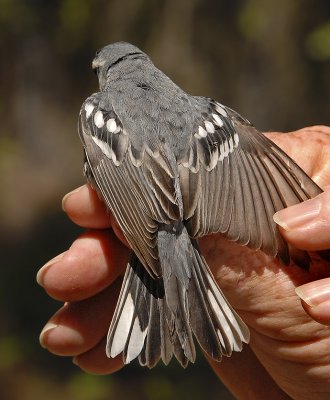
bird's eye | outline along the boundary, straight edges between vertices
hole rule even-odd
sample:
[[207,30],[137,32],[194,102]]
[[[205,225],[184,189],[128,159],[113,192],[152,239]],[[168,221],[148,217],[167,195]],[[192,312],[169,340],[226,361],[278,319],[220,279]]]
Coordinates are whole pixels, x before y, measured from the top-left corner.
[[97,77],[98,76],[99,70],[99,68],[97,67],[95,68],[93,68],[94,73]]

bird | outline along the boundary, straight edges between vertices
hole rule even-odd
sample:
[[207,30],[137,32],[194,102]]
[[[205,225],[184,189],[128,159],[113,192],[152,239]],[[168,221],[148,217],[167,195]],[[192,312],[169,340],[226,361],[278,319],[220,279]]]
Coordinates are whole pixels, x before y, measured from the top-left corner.
[[246,119],[230,108],[211,98],[189,95],[154,65],[148,56],[136,46],[125,42],[118,42],[106,46],[97,52],[91,65],[99,80],[99,90],[84,101],[79,114],[78,129],[84,152],[84,172],[88,182],[96,191],[116,220],[132,250],[108,333],[105,353],[111,358],[121,355],[125,365],[137,358],[142,366],[154,367],[161,359],[166,366],[174,356],[183,367],[196,360],[196,342],[209,357],[217,361],[243,348],[243,344],[249,342],[249,329],[224,296],[199,249],[198,238],[219,232],[228,239],[255,250],[259,250],[287,265],[292,261],[306,269],[311,262],[308,253],[287,245],[272,217],[278,210],[314,197],[322,191],[288,155],[260,132]]

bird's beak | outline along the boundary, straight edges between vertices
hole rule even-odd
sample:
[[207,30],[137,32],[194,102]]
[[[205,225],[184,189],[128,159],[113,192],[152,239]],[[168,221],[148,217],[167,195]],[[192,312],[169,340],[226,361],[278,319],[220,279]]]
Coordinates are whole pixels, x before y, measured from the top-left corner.
[[99,59],[95,58],[92,63],[92,68],[95,69],[96,69],[104,65],[104,61],[100,61]]

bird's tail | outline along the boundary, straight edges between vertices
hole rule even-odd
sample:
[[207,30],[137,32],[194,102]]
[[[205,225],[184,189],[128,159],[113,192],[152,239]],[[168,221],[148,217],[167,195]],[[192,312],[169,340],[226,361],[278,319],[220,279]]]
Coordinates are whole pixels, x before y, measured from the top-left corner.
[[174,354],[183,367],[195,361],[196,353],[193,337],[195,337],[203,350],[214,360],[220,361],[223,355],[230,356],[233,351],[240,351],[244,342],[249,342],[249,331],[245,324],[228,303],[215,281],[204,259],[200,254],[196,243],[189,238],[186,230],[183,226],[177,230],[166,229],[159,232],[158,239],[159,256],[162,267],[163,277],[156,280],[151,278],[137,257],[133,255],[126,271],[120,295],[108,334],[107,354],[110,358],[122,353],[124,362],[128,363],[138,357],[141,365],[146,365],[151,369],[161,359],[167,365]]

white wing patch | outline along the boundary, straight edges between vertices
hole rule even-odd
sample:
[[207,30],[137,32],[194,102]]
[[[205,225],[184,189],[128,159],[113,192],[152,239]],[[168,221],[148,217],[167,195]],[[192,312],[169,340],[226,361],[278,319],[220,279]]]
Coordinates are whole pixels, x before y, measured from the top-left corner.
[[94,118],[94,123],[97,127],[98,128],[102,128],[104,125],[104,120],[102,111],[99,110],[95,113]]
[[231,119],[224,106],[219,103],[212,101],[209,108],[208,113],[202,115],[202,119],[195,128],[193,136],[195,140],[187,153],[186,157],[181,164],[195,173],[199,170],[200,163],[204,165],[205,169],[209,171],[213,170],[219,162],[221,162],[232,153],[239,144],[239,136],[232,124]]
[[120,164],[117,159],[117,157],[115,153],[108,144],[108,143],[94,136],[92,136],[92,138],[95,143],[102,151],[108,158],[112,159],[114,164],[118,166]]
[[223,159],[229,154],[226,155],[224,143],[221,143],[220,147],[219,151],[220,149],[220,155],[219,159],[222,163]]
[[234,147],[237,147],[239,143],[239,136],[236,132],[234,135]]
[[106,124],[107,130],[111,133],[112,133],[116,134],[120,132],[120,128],[119,125],[118,127],[114,118],[110,118],[107,122]]
[[207,132],[213,134],[215,132],[215,128],[212,122],[208,121],[204,121],[204,124]]
[[89,103],[86,103],[85,107],[86,115],[86,119],[88,119],[91,115],[94,109],[95,108],[93,104]]
[[201,126],[198,127],[198,131],[195,135],[195,137],[199,139],[201,138],[205,138],[207,135],[207,131]]
[[224,124],[221,118],[217,114],[213,113],[212,116],[214,120],[214,121],[216,124],[217,125],[220,127],[222,127]]
[[218,113],[225,117],[228,117],[228,115],[226,111],[222,105],[220,103],[216,102],[215,103],[215,108]]
[[107,158],[111,159],[116,166],[120,165],[123,161],[127,152],[129,144],[129,139],[127,133],[123,129],[121,122],[115,113],[111,108],[107,109],[101,109],[98,97],[99,96],[93,95],[88,99],[87,99],[80,112],[80,120],[83,126],[82,129],[86,129],[90,134],[90,136],[94,142]]

